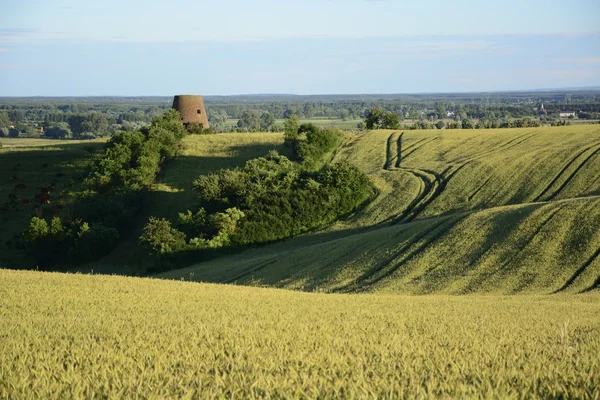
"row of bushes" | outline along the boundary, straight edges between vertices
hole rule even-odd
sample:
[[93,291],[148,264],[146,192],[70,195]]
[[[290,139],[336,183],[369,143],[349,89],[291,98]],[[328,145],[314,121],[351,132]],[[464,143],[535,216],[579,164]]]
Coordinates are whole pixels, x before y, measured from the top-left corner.
[[162,219],[151,219],[145,228],[140,241],[154,253],[165,254],[179,251],[236,246],[242,246],[273,241],[298,235],[328,225],[343,216],[350,214],[370,199],[374,193],[374,187],[364,173],[347,163],[335,163],[315,172],[308,171],[300,165],[275,152],[270,152],[267,156],[248,161],[243,168],[225,169],[216,173],[200,176],[194,183],[194,190],[198,193],[201,207],[195,212],[180,214],[178,223],[174,228],[169,221]]
[[94,165],[90,172],[84,180],[82,190],[72,194],[72,203],[65,212],[65,221],[56,216],[49,222],[38,217],[33,217],[22,237],[41,267],[95,260],[113,249],[124,232],[130,228],[135,217],[141,209],[145,190],[154,180],[163,162],[177,154],[182,145],[182,140],[187,133],[177,111],[171,110],[160,116],[155,117],[150,126],[139,131],[128,131],[118,133],[107,143],[105,153]]
[[430,123],[426,121],[418,121],[410,125],[406,125],[402,126],[402,129],[412,130],[429,129],[487,129],[510,128],[535,127],[539,127],[545,124],[549,124],[552,126],[561,126],[572,124],[568,120],[548,121],[543,121],[536,119],[525,118],[523,119],[508,120],[488,119],[482,119],[476,122],[470,119],[466,119],[459,121],[454,121],[446,122],[441,120],[434,123]]

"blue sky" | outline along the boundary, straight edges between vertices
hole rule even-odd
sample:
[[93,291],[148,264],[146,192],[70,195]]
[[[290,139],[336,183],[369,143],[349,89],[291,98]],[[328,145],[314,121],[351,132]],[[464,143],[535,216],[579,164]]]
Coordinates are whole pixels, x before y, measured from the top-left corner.
[[209,95],[260,93],[324,94],[331,93],[396,93],[513,90],[600,85],[600,1],[594,0],[547,1],[475,1],[312,0],[296,1],[255,0],[189,1],[140,1],[0,0],[0,96],[171,95],[175,93],[195,93]]

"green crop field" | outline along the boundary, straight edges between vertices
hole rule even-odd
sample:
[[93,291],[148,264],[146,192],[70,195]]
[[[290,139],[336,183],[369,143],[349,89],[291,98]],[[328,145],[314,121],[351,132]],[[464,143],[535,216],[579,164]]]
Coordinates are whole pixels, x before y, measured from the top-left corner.
[[597,294],[542,296],[469,296],[327,295],[266,289],[106,276],[75,275],[0,270],[0,398],[134,398],[411,398],[434,397],[471,398],[598,398],[600,394],[600,299]]
[[542,293],[590,291],[600,286],[600,127],[590,126],[488,130],[412,131],[377,131],[348,135],[345,145],[336,155],[336,159],[346,159],[368,172],[380,192],[376,199],[357,214],[322,231],[165,273],[161,277],[329,292],[381,292],[415,294],[439,293],[458,294],[478,292],[491,293]]

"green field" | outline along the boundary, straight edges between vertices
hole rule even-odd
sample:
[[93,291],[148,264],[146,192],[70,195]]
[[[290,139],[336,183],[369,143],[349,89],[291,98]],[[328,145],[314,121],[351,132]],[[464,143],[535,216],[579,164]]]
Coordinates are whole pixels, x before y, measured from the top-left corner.
[[472,398],[598,398],[600,394],[600,299],[597,292],[585,295],[525,296],[471,296],[325,295],[266,289],[118,277],[7,271],[0,271],[0,398],[163,398],[167,397],[236,398],[415,398],[430,397]]
[[[37,139],[3,139],[1,141],[4,147],[0,149],[0,224],[0,268],[32,267],[33,259],[24,251],[17,246],[17,236],[21,234],[32,216],[49,217],[60,210],[67,209],[70,203],[67,193],[78,188],[90,164],[100,156],[104,140],[85,141]],[[56,189],[51,192],[51,204],[43,205],[34,197],[41,187],[51,185]],[[15,185],[22,185],[26,187],[15,191]]]
[[544,293],[589,291],[600,286],[600,128],[593,126],[493,130],[419,131],[400,132],[380,131],[349,135],[344,147],[336,154],[336,159],[347,159],[369,173],[379,190],[379,196],[361,212],[323,231],[166,273],[162,277],[203,281],[279,287],[311,291],[346,292],[381,292],[415,294],[440,293],[458,294],[478,292],[493,293]]

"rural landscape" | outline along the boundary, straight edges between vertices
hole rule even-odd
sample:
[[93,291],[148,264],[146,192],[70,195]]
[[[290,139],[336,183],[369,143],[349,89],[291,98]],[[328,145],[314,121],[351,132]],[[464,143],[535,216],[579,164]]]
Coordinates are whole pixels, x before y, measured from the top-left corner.
[[[600,399],[600,45],[595,18],[600,7],[589,0],[577,0],[577,8],[554,4],[538,21],[507,13],[508,6],[433,3],[428,6],[427,29],[405,17],[422,15],[423,9],[390,1],[307,2],[280,6],[262,0],[252,4],[154,4],[78,4],[55,0],[33,7],[10,5],[0,23],[0,99],[0,399],[69,398],[259,398],[340,399],[387,398]],[[510,0],[528,16],[542,11]],[[461,17],[471,19],[468,27],[448,23]]]

